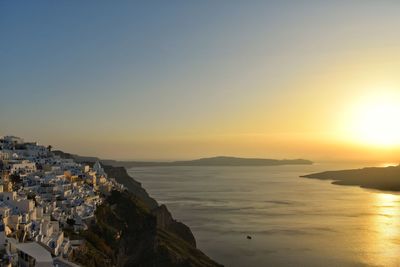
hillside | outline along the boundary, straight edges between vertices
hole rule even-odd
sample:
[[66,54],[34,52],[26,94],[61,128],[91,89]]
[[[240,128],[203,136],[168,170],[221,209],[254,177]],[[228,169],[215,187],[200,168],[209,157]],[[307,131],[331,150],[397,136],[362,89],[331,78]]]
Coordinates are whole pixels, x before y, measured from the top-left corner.
[[[73,256],[72,260],[84,266],[104,267],[109,266],[121,266],[166,267],[170,266],[187,267],[205,267],[222,266],[210,259],[202,252],[196,248],[196,241],[189,227],[183,223],[175,220],[165,205],[158,205],[157,201],[151,197],[139,182],[130,177],[124,167],[116,167],[108,165],[102,165],[109,177],[115,178],[117,182],[124,185],[127,190],[123,192],[113,191],[112,195],[108,197],[104,203],[97,208],[95,215],[96,219],[94,223],[90,225],[89,229],[80,235],[87,241]],[[56,150],[55,154],[65,158],[72,158],[77,161],[93,165],[97,158],[93,157],[81,157]]]
[[333,184],[344,185],[354,185],[359,186],[367,188],[390,191],[400,191],[400,165],[395,167],[390,167],[380,168],[374,167],[359,169],[348,170],[330,171],[306,175],[301,177],[310,178],[328,180],[333,180]]
[[154,266],[170,267],[174,266],[181,267],[208,267],[221,266],[213,261],[188,241],[181,238],[180,236],[169,230],[161,227],[157,221],[158,218],[136,197],[131,193],[127,191],[123,192],[113,191],[103,204],[98,207],[95,214],[96,218],[95,222],[90,225],[89,229],[81,234],[85,239],[84,245],[74,253],[72,260],[77,263],[84,266],[121,266],[156,267]]

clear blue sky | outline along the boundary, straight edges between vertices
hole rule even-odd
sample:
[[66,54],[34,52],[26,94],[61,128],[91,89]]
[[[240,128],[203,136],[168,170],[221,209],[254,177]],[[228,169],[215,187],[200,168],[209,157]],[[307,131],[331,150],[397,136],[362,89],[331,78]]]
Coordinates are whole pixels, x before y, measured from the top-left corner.
[[[291,133],[304,126],[300,133],[316,131],[310,126],[318,119],[305,112],[303,119],[310,115],[309,121],[299,124],[295,121],[285,124],[275,121],[272,114],[285,120],[296,115],[303,106],[295,104],[299,91],[308,97],[322,90],[303,84],[301,88],[294,85],[305,77],[315,77],[317,73],[351,57],[360,57],[375,53],[377,48],[398,49],[400,4],[394,1],[292,1],[209,1],[0,1],[0,134],[12,134],[41,141],[72,152],[118,158],[180,158],[218,154],[267,155],[268,143],[251,143],[251,136]],[[273,155],[290,156],[303,151],[279,153],[271,149]],[[324,100],[332,99],[325,94],[319,96]],[[288,102],[292,107],[281,109]]]

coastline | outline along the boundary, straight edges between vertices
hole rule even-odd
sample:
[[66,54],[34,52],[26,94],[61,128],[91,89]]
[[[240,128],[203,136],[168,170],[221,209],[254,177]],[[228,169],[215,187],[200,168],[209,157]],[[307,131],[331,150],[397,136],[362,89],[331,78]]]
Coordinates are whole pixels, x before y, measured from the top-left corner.
[[[90,247],[86,248],[103,260],[95,261],[84,256],[89,252],[85,251],[74,256],[74,261],[85,265],[108,266],[108,261],[125,266],[162,266],[217,267],[224,266],[211,259],[196,247],[196,240],[190,228],[182,222],[175,220],[166,205],[159,205],[155,199],[150,196],[142,185],[129,175],[125,167],[102,164],[106,173],[127,189],[121,194],[115,192],[106,200],[104,205],[99,207],[99,211],[96,215],[96,224],[91,226],[85,236],[85,240],[90,242]],[[115,229],[118,222],[110,223],[115,216],[124,222],[118,229],[119,242],[111,248],[120,251],[117,255],[110,253],[107,244],[112,241],[107,239],[109,228]],[[91,165],[95,162],[91,160],[81,160],[74,155],[58,151],[57,154],[66,158],[71,158],[79,162],[84,162]],[[128,229],[143,229],[133,233]],[[98,223],[105,226],[99,229]],[[141,239],[136,239],[136,235],[140,235]],[[132,213],[137,216],[132,220]],[[109,255],[103,259],[101,255]]]
[[399,166],[379,167],[369,167],[358,169],[353,169],[332,171],[328,171],[310,174],[299,176],[305,178],[325,180],[331,180],[331,183],[335,185],[358,186],[362,188],[371,189],[390,192],[400,192],[400,164]]

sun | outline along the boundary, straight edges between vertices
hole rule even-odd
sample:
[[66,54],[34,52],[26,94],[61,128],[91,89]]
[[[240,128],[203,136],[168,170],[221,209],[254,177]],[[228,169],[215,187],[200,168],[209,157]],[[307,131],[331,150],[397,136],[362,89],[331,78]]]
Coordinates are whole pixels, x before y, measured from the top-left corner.
[[364,99],[357,106],[356,104],[355,115],[352,120],[352,124],[354,136],[358,141],[370,145],[385,147],[400,146],[400,96],[398,93],[394,94],[389,94],[379,93]]

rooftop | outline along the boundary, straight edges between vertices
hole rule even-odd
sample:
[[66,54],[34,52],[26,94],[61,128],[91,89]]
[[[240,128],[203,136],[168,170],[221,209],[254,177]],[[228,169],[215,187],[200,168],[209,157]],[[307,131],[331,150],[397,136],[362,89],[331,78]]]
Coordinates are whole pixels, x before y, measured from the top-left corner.
[[37,262],[47,262],[52,263],[53,261],[51,254],[47,250],[37,243],[35,242],[31,242],[29,243],[21,243],[15,244],[16,248],[21,251],[27,254],[36,259]]

